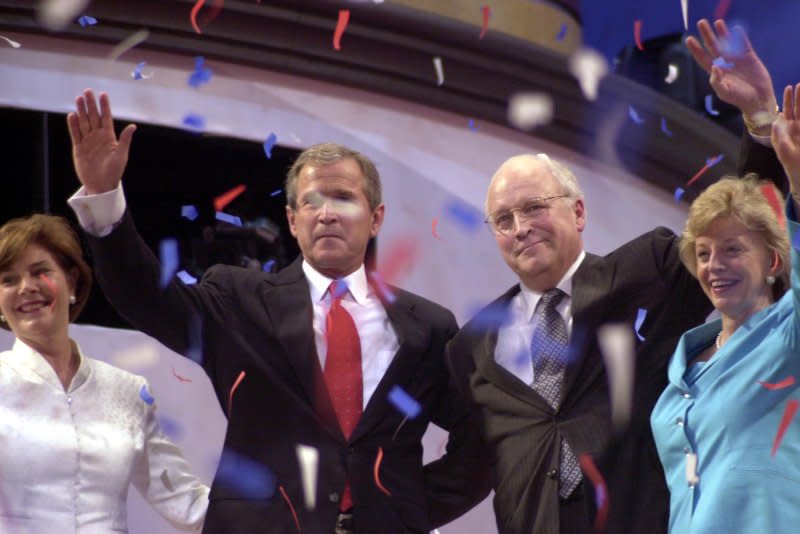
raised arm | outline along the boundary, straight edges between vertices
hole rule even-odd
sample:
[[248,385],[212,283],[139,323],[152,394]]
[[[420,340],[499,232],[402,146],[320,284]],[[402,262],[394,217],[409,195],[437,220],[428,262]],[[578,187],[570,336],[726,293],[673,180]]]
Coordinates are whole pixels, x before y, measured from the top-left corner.
[[779,115],[772,130],[772,143],[789,180],[790,190],[794,205],[795,213],[800,213],[800,82],[794,87],[788,86],[784,89],[783,100],[783,110]]

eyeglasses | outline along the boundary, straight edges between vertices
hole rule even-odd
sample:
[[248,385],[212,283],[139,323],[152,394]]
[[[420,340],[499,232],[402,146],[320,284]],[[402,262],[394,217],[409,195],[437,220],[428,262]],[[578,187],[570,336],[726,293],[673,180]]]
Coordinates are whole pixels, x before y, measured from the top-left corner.
[[519,219],[521,223],[535,221],[545,215],[551,206],[550,202],[556,199],[569,197],[571,195],[565,194],[539,198],[532,198],[522,205],[489,217],[485,221],[492,231],[502,235],[507,236],[511,234],[515,225],[515,220],[514,213],[518,214]]

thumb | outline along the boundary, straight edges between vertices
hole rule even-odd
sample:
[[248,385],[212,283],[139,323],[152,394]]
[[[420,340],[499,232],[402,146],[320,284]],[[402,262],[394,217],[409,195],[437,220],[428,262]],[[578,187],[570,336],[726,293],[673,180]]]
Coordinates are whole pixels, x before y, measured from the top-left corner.
[[127,155],[129,151],[133,135],[136,129],[136,124],[130,124],[126,126],[120,135],[118,145],[119,150],[123,151]]

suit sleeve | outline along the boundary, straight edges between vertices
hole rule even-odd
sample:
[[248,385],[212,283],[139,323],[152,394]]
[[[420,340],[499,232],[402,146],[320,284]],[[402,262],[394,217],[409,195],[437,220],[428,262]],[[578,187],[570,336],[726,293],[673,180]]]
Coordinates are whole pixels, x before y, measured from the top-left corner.
[[742,140],[740,150],[740,155],[737,170],[738,174],[742,176],[752,172],[758,174],[760,178],[772,181],[784,195],[787,195],[789,188],[789,184],[782,165],[781,165],[773,148],[754,141],[751,135],[745,130]]

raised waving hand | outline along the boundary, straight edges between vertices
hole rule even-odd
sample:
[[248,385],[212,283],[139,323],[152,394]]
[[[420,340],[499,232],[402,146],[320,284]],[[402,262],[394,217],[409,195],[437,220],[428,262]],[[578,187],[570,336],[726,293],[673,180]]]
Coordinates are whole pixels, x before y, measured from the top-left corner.
[[773,126],[772,133],[772,144],[785,170],[790,181],[791,191],[796,204],[800,203],[800,82],[794,87],[788,86],[784,89],[783,100],[783,108]]

